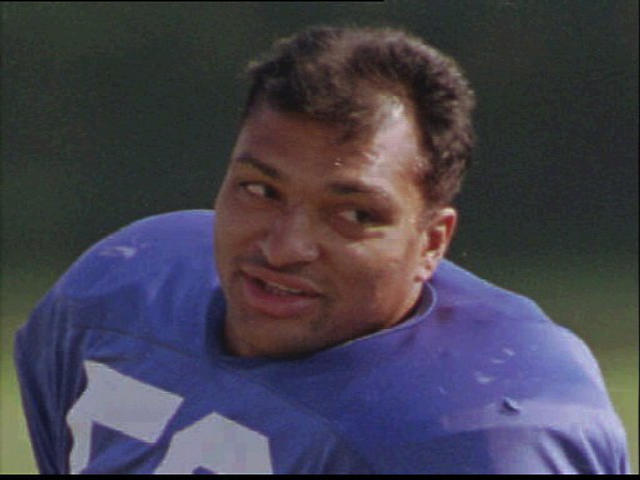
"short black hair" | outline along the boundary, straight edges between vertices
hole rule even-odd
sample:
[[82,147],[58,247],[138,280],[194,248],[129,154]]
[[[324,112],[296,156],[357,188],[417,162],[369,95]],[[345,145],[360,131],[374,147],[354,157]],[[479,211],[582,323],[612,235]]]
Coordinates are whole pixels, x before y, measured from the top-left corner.
[[265,101],[270,107],[286,112],[302,113],[318,120],[331,123],[343,128],[346,138],[370,131],[378,123],[384,98],[395,97],[411,110],[420,133],[425,156],[420,180],[428,205],[433,206],[449,204],[458,192],[465,172],[470,162],[474,138],[471,116],[475,103],[475,96],[456,62],[422,40],[402,30],[391,28],[315,26],[275,42],[270,52],[260,60],[250,62],[247,68],[250,86],[243,114],[244,121],[257,105]]

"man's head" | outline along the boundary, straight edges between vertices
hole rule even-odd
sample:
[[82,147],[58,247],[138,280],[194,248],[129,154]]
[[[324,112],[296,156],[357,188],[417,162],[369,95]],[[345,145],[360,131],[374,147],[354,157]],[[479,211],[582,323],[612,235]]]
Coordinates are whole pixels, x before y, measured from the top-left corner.
[[252,82],[241,129],[233,151],[230,166],[216,202],[217,220],[215,245],[218,270],[227,301],[225,336],[230,352],[241,355],[283,356],[314,352],[394,325],[408,317],[419,298],[423,284],[433,273],[449,244],[456,222],[456,211],[449,205],[458,189],[472,144],[470,116],[473,96],[453,62],[414,38],[392,30],[316,28],[279,42],[270,58],[250,66]]

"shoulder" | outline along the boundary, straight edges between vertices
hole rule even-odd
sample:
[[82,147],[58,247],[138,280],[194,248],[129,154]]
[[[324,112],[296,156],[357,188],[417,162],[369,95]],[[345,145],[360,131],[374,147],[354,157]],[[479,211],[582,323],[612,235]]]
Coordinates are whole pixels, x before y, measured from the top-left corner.
[[146,282],[176,268],[192,266],[199,270],[213,262],[212,249],[212,231],[215,218],[213,211],[201,210],[190,210],[167,213],[148,217],[134,222],[109,235],[92,246],[79,257],[55,285],[54,291],[60,295],[75,298],[99,296],[119,287],[138,282]]
[[536,390],[548,392],[556,387],[571,397],[577,394],[575,382],[582,382],[597,389],[601,394],[596,398],[605,399],[606,393],[598,365],[589,348],[576,334],[551,320],[536,302],[524,296],[496,286],[447,261],[438,271],[432,283],[435,294],[435,300],[426,322],[431,335],[437,337],[438,349],[448,349],[452,356],[457,358],[472,371],[481,385],[493,383],[488,379],[508,378],[511,389],[518,385],[531,394]]
[[597,362],[587,344],[574,333],[551,320],[533,300],[490,283],[450,262],[445,262],[431,281],[436,299],[425,323],[431,350],[425,368],[436,369],[429,377],[439,394],[438,418],[441,436],[461,445],[467,442],[492,457],[486,465],[489,470],[505,472],[596,473],[619,471],[620,461],[625,455],[625,433],[611,403]]
[[454,310],[465,314],[473,311],[474,317],[513,318],[537,322],[548,323],[549,319],[539,306],[531,299],[525,296],[498,286],[449,261],[443,261],[430,283],[437,295],[437,306],[441,312]]
[[540,369],[556,372],[551,378],[557,378],[559,372],[580,371],[588,373],[594,382],[600,384],[600,372],[588,347],[577,335],[552,320],[535,301],[523,295],[497,286],[448,261],[443,263],[430,283],[434,298],[432,308],[427,314],[423,328],[438,339],[438,345],[448,347],[471,365],[479,366],[488,362],[498,366],[504,364],[527,368],[530,374]]
[[15,337],[15,361],[30,429],[34,435],[34,446],[40,467],[44,472],[63,472],[66,468],[65,456],[70,448],[65,419],[70,407],[86,387],[87,381],[83,372],[86,359],[95,359],[110,365],[123,365],[128,360],[135,368],[152,371],[158,367],[146,357],[152,352],[166,360],[173,351],[179,356],[199,354],[205,342],[203,333],[216,282],[212,251],[212,211],[186,211],[160,215],[137,221],[100,240],[78,258],[39,302]]
[[218,284],[213,255],[213,224],[215,220],[213,212],[204,210],[174,212],[150,217],[132,223],[101,240],[84,252],[58,280],[37,305],[21,333],[22,341],[39,336],[54,335],[68,342],[72,337],[76,343],[83,338],[78,332],[91,330],[117,333],[123,337],[136,337],[147,342],[167,344],[180,349],[188,349],[193,345],[199,346]]

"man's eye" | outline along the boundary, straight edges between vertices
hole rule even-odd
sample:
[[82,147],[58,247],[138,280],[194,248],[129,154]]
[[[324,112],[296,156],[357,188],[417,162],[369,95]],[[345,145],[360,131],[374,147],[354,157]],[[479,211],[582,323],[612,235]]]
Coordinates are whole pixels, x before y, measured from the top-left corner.
[[273,198],[277,195],[274,189],[265,184],[256,182],[245,182],[240,185],[250,194],[254,196],[268,198]]
[[376,219],[374,215],[369,212],[364,210],[354,209],[349,209],[351,210],[346,210],[338,214],[341,218],[349,222],[363,225],[375,223]]

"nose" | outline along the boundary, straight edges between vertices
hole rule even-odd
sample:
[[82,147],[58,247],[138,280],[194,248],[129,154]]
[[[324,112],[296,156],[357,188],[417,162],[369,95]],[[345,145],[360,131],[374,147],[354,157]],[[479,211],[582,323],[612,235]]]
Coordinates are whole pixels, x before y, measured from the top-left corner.
[[270,226],[267,234],[260,243],[261,250],[267,261],[274,267],[281,267],[294,264],[313,262],[318,256],[319,252],[317,240],[309,214],[302,208],[294,208],[279,215]]

